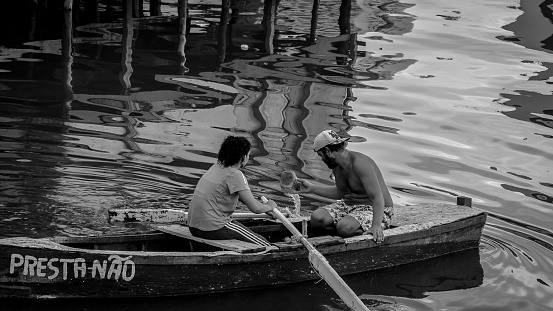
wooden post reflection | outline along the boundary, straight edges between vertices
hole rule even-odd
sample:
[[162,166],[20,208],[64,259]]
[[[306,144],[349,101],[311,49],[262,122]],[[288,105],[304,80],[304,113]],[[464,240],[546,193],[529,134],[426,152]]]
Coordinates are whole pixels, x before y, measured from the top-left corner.
[[64,0],[64,9],[67,10],[72,10],[73,6],[73,0]]
[[[133,0],[132,3],[132,17],[140,17],[141,10],[140,9],[140,3],[143,1],[139,0]],[[124,1],[126,0],[122,0]]]
[[350,34],[351,32],[350,20],[351,18],[351,0],[342,0],[340,8],[340,13],[338,21],[340,32],[342,34]]
[[219,29],[218,52],[219,58],[219,62],[222,63],[225,61],[226,54],[227,38],[227,32],[230,13],[229,15],[230,0],[222,0],[222,6]]
[[27,34],[27,41],[34,41],[35,35],[36,25],[37,19],[37,15],[38,3],[34,2],[31,2],[29,10],[29,30]]
[[85,22],[88,23],[98,23],[99,21],[99,4],[98,0],[86,0],[84,4],[84,10],[86,18],[85,17]]
[[346,65],[351,69],[355,61],[357,50],[356,35],[350,35],[351,30],[351,0],[342,0],[340,8],[340,15],[338,19],[338,22],[341,35],[349,35],[349,40],[347,41],[344,40],[337,42],[337,49],[341,55],[350,55],[346,56],[336,57],[337,64],[342,65]]
[[187,12],[187,0],[179,0],[178,5],[179,27],[179,39],[178,46],[177,50],[179,55],[179,61],[180,73],[181,75],[185,74],[188,70],[185,65],[186,63],[185,46],[186,42],[187,26],[188,19]]
[[73,19],[72,8],[73,2],[70,0],[66,0],[64,4],[64,18],[62,38],[61,42],[62,48],[62,57],[64,61],[64,68],[63,72],[64,88],[66,90],[68,99],[72,98],[73,93],[72,86],[72,65],[73,61],[72,52],[73,30]]
[[266,127],[258,134],[260,138],[264,143],[264,146],[268,153],[267,160],[265,164],[280,175],[281,172],[288,169],[300,169],[303,165],[296,155],[299,151],[301,147],[301,141],[307,137],[306,129],[303,121],[307,118],[306,110],[302,107],[304,100],[309,99],[310,82],[305,83],[301,82],[296,85],[281,85],[273,80],[267,80],[268,88],[265,99],[259,109],[265,119]]
[[318,19],[318,12],[320,1],[321,0],[313,0],[312,16],[311,20],[310,37],[310,43],[314,43],[316,40],[316,31]]
[[275,21],[276,9],[277,3],[276,5],[276,0],[265,0],[264,5],[264,10],[263,21],[262,21],[265,33],[265,49],[268,54],[273,54],[274,48],[274,41]]
[[138,1],[138,7],[139,13],[138,17],[142,17],[146,16],[144,14],[144,0],[135,0]]
[[358,33],[353,33],[355,34],[350,35],[349,46],[349,58],[351,59],[350,63],[348,67],[354,72],[355,71],[353,68],[357,60],[357,53],[358,49],[357,40]]
[[120,74],[120,79],[123,90],[122,91],[123,94],[126,94],[131,87],[130,77],[131,77],[133,71],[132,68],[132,51],[133,29],[133,18],[132,16],[133,12],[133,8],[132,4],[133,0],[123,0],[123,30],[121,46],[122,48],[122,56],[121,63],[123,68]]
[[[161,0],[150,0],[150,15],[153,16],[157,16],[161,15]],[[179,0],[179,15],[180,17],[181,0]]]

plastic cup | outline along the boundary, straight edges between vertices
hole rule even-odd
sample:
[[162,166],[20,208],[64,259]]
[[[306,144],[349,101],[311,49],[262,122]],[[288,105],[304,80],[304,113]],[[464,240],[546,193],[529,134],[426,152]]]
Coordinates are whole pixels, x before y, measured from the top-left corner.
[[280,183],[281,189],[286,193],[297,193],[301,191],[301,184],[297,179],[296,174],[292,171],[285,171],[281,174]]

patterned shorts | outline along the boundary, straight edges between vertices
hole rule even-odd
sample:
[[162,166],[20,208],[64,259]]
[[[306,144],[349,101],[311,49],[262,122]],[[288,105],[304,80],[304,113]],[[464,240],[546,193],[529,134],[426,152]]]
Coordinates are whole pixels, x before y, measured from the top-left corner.
[[[355,218],[361,225],[363,231],[367,231],[372,225],[373,214],[373,210],[372,206],[368,205],[358,205],[352,206],[345,204],[343,200],[337,200],[336,202],[322,207],[330,213],[334,220],[334,225],[336,225],[344,216],[349,215]],[[388,229],[392,224],[392,217],[394,213],[393,207],[385,207],[384,210],[382,223],[383,225],[382,229]]]

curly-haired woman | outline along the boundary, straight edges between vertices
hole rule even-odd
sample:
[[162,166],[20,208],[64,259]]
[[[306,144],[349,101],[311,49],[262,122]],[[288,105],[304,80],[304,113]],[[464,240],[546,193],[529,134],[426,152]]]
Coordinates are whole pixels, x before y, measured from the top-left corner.
[[217,156],[218,160],[200,179],[195,189],[188,214],[188,221],[191,233],[195,236],[207,239],[235,239],[266,246],[271,244],[264,238],[230,217],[237,207],[238,200],[245,204],[250,211],[260,214],[272,211],[277,205],[272,199],[265,203],[258,201],[252,194],[245,176],[239,169],[245,166],[248,161],[251,147],[249,142],[245,137],[227,136],[223,142]]

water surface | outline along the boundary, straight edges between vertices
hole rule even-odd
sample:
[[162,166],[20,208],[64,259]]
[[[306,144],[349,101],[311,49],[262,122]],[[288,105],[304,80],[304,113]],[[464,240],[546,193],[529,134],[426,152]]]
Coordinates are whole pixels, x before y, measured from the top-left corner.
[[[215,160],[220,141],[229,134],[246,136],[254,146],[249,164],[244,171],[255,195],[275,199],[280,205],[293,207],[291,199],[276,189],[281,171],[294,170],[298,176],[330,184],[330,171],[311,149],[313,139],[321,130],[330,128],[351,139],[350,148],[370,155],[379,165],[398,206],[426,202],[455,202],[455,196],[471,196],[474,205],[490,213],[479,250],[383,271],[346,277],[347,282],[370,306],[387,307],[377,297],[420,310],[553,310],[553,168],[552,47],[553,18],[550,1],[371,1],[354,1],[349,17],[338,1],[322,1],[313,28],[312,1],[282,1],[278,5],[272,37],[264,35],[263,1],[239,1],[227,18],[218,1],[189,1],[189,33],[180,37],[176,1],[165,1],[157,13],[145,1],[143,17],[128,19],[120,2],[99,1],[98,8],[78,5],[73,19],[53,4],[46,8],[39,0],[33,26],[30,13],[13,3],[4,5],[0,44],[0,237],[74,236],[131,231],[136,227],[107,223],[107,210],[116,207],[158,207],[185,208],[198,179]],[[110,309],[175,310],[185,304],[191,309],[346,310],[323,281],[271,290],[209,296],[110,302]],[[80,308],[80,302],[55,302],[48,304],[29,304],[27,309]],[[319,200],[302,196],[302,208],[308,211],[324,203]],[[89,309],[108,309],[104,303],[90,303]]]

